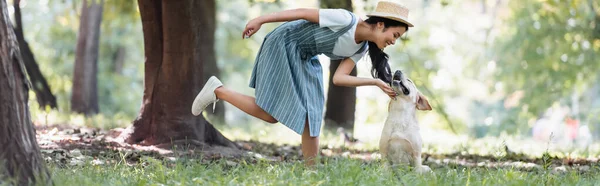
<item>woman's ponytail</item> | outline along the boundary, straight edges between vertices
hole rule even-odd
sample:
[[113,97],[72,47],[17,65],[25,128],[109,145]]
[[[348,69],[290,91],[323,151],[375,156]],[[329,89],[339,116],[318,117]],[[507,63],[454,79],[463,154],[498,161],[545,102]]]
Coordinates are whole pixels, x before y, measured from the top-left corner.
[[369,48],[368,51],[372,64],[371,74],[374,78],[378,78],[389,84],[389,82],[390,84],[392,79],[391,74],[391,70],[388,61],[388,55],[378,48],[377,44],[373,42],[368,41]]

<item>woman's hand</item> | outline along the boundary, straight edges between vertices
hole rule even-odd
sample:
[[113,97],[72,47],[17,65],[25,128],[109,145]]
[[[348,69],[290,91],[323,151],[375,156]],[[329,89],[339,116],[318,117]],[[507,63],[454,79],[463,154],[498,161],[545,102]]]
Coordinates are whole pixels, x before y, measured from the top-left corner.
[[376,84],[383,92],[387,94],[390,98],[395,99],[395,96],[397,96],[397,94],[388,84],[383,81],[379,79],[377,79],[377,83]]
[[249,21],[246,26],[243,32],[243,36],[242,34],[243,39],[246,38],[248,38],[257,32],[260,28],[262,24],[262,22],[258,19],[261,17],[257,18],[256,18]]
[[339,65],[336,70],[332,80],[335,85],[340,86],[354,87],[361,86],[371,86],[376,85],[385,93],[393,99],[395,99],[396,93],[390,86],[381,79],[373,78],[365,78],[357,77],[350,75],[351,72],[355,66],[354,61],[350,58],[345,58]]

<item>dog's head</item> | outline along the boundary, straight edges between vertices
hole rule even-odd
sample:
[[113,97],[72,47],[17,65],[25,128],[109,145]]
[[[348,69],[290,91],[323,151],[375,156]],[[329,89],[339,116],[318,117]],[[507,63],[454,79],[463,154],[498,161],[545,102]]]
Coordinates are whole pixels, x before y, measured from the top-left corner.
[[421,94],[414,84],[401,70],[396,70],[393,76],[391,85],[398,95],[396,97],[396,102],[403,104],[410,104],[414,105],[419,110],[432,110],[432,109],[426,97]]

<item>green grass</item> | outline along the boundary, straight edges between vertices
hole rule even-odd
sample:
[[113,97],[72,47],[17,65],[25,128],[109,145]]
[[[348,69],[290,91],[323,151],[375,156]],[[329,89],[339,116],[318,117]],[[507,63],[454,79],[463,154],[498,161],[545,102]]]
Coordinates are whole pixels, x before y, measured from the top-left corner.
[[[529,172],[511,168],[496,169],[484,168],[469,168],[457,165],[432,165],[434,175],[419,175],[410,171],[400,170],[394,171],[384,166],[382,162],[343,158],[326,158],[321,165],[314,168],[306,168],[302,162],[268,162],[262,161],[251,163],[238,159],[233,166],[230,160],[220,160],[209,162],[196,159],[179,160],[175,162],[145,157],[138,163],[128,164],[120,160],[122,155],[115,155],[110,163],[99,165],[86,164],[79,166],[73,166],[52,163],[48,164],[55,185],[203,185],[600,185],[600,164],[596,163],[585,173],[573,171],[558,173],[552,171],[554,167],[548,167],[548,170],[540,170]],[[458,152],[469,154],[504,156],[504,143],[516,152],[522,152],[535,157],[541,157],[545,153],[560,157],[598,158],[600,154],[600,144],[595,144],[584,150],[562,150],[554,147],[557,145],[510,136],[488,137],[481,139],[474,139],[463,136],[442,137],[437,133],[423,131],[424,144],[423,149],[425,153],[440,154]],[[250,122],[244,125],[215,125],[225,136],[233,140],[255,140],[268,143],[299,145],[300,137],[281,125],[273,125],[257,122]],[[107,117],[100,115],[90,118],[72,114],[62,114],[53,111],[35,117],[40,125],[68,123],[77,126],[87,126],[108,129],[118,126],[129,126],[131,118]],[[375,134],[364,140],[360,150],[376,150],[378,146],[378,133],[368,132],[363,128],[359,131],[368,134]],[[337,133],[322,131],[321,146],[335,146],[339,140]]]
[[302,162],[272,162],[260,161],[256,163],[247,163],[242,160],[234,165],[226,160],[219,160],[212,162],[202,162],[194,159],[182,160],[175,162],[158,160],[151,158],[143,158],[139,163],[132,165],[124,163],[59,167],[53,164],[49,165],[55,185],[598,185],[600,180],[599,167],[592,167],[590,172],[582,173],[575,172],[555,173],[551,171],[524,172],[513,169],[468,168],[447,166],[441,167],[433,167],[435,174],[421,175],[405,170],[397,170],[396,173],[378,161],[365,162],[360,160],[341,158],[336,159],[330,158],[324,159],[322,164],[313,168],[306,168]]

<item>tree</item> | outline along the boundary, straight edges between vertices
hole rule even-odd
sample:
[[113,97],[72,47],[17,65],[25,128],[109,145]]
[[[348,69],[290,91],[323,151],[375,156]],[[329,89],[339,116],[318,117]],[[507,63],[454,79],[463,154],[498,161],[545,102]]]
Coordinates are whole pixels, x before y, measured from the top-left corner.
[[90,0],[92,1],[85,0],[82,4],[78,38],[73,79],[73,88],[71,100],[71,108],[73,112],[82,113],[86,115],[90,115],[98,113],[97,78],[98,66],[97,62],[98,58],[100,29],[104,0]]
[[[593,85],[600,70],[599,56],[600,50],[600,2],[591,0],[565,0],[563,1],[527,1],[511,2],[512,16],[506,21],[511,25],[497,41],[494,58],[498,65],[495,75],[503,84],[502,92],[519,97],[518,104],[508,109],[518,113],[518,118],[513,117],[512,119],[523,121],[537,117],[553,104],[570,105],[573,101],[569,98],[573,94],[580,94]],[[519,122],[520,126],[527,127],[526,122]],[[590,103],[580,102],[589,107]]]
[[21,17],[20,0],[14,0],[15,18],[16,25],[15,30],[16,37],[19,43],[19,47],[21,51],[21,55],[26,68],[27,73],[31,82],[33,90],[35,93],[39,106],[43,109],[47,106],[56,109],[57,107],[56,97],[52,94],[50,87],[47,82],[45,78],[42,74],[40,70],[33,54],[27,42],[24,37],[23,30],[23,25]]
[[[332,80],[335,71],[341,62],[341,60],[331,60],[329,68],[330,72],[329,77],[329,84],[327,94],[325,117],[325,128],[332,131],[340,127],[349,132],[352,133],[354,128],[356,100],[356,87],[343,87],[334,85]],[[352,0],[321,0],[321,8],[342,8],[352,12]],[[350,75],[356,76],[357,72],[356,67],[351,71]]]
[[144,91],[142,104],[139,115],[133,123],[127,142],[132,144],[153,145],[159,145],[188,144],[203,147],[207,144],[214,144],[231,147],[237,146],[226,138],[202,117],[196,117],[191,114],[190,110],[193,100],[203,86],[204,62],[214,59],[214,34],[216,14],[214,9],[215,5],[215,0],[206,0],[200,1],[192,0],[171,1],[167,0],[138,0],[144,36],[145,63]]
[[2,11],[0,15],[0,78],[0,110],[0,146],[2,149],[0,152],[0,185],[7,184],[2,182],[8,181],[8,185],[27,185],[37,183],[46,185],[50,185],[50,175],[44,164],[35,136],[35,133],[31,119],[27,102],[30,83],[26,78],[25,68],[20,53],[18,41],[9,20],[6,1],[2,0],[0,3],[0,10]]

